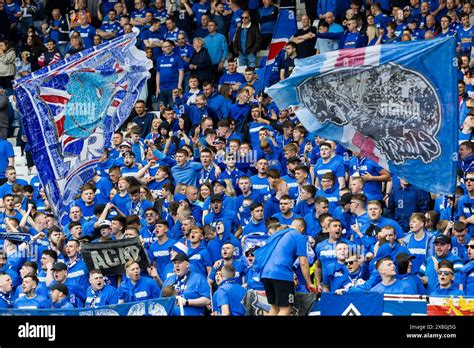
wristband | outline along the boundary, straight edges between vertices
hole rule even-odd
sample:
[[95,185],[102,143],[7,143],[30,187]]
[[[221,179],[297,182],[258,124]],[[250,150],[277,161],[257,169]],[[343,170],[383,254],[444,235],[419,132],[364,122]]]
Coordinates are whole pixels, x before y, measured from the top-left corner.
[[186,299],[185,306],[189,306],[189,301],[190,300]]

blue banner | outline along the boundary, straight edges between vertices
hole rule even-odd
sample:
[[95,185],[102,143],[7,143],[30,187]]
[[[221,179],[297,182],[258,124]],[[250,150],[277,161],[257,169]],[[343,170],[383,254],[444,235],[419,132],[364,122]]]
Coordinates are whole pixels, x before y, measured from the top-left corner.
[[63,310],[59,309],[53,309],[49,310],[43,309],[39,310],[19,309],[0,309],[0,316],[167,316],[171,315],[174,307],[176,298],[174,297],[169,297],[137,302],[106,306],[94,308],[83,308]]
[[410,295],[385,295],[384,300],[383,315],[390,316],[427,316],[427,301],[426,296]]
[[338,295],[334,293],[322,293],[320,301],[320,316],[380,316],[383,312],[383,303],[384,299],[383,294],[370,292],[366,293],[358,293],[345,293],[342,295]]
[[46,67],[16,81],[14,86],[23,125],[40,178],[54,213],[62,218],[66,216],[81,186],[92,178],[104,149],[110,146],[112,135],[128,117],[147,79],[150,75],[148,71],[152,66],[152,62],[146,58],[145,53],[135,48],[136,34],[128,34],[73,55],[51,66]]
[[291,76],[266,90],[280,109],[292,106],[303,125],[311,132],[322,137],[339,141],[342,145],[371,159],[417,187],[434,193],[453,194],[455,188],[458,135],[458,102],[456,44],[455,38],[448,37],[432,40],[372,46],[363,48],[339,50],[295,61],[295,67]]

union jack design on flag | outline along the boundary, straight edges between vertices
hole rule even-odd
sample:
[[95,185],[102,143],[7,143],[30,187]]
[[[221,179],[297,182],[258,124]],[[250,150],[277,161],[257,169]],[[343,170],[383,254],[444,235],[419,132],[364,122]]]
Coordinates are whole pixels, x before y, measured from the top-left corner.
[[333,140],[390,170],[393,174],[426,191],[448,195],[453,193],[456,184],[457,140],[457,77],[456,44],[454,38],[444,38],[439,40],[380,45],[354,49],[338,50],[294,61],[295,67],[290,77],[269,88],[267,92],[281,109],[291,107],[304,126],[315,135]]
[[275,64],[276,59],[280,53],[292,36],[297,32],[297,26],[294,9],[288,9],[280,8],[278,17],[270,45],[265,67],[265,73],[264,78],[265,86],[267,86],[269,78],[268,74],[272,69]]
[[44,68],[16,81],[15,86],[17,101],[26,135],[31,146],[33,158],[37,167],[40,181],[44,187],[51,206],[56,214],[61,217],[61,223],[65,223],[68,211],[82,185],[92,178],[105,148],[110,147],[112,135],[128,117],[146,82],[150,75],[148,71],[152,66],[152,62],[146,58],[144,53],[135,48],[136,33],[122,36],[98,46],[81,52],[55,64]]

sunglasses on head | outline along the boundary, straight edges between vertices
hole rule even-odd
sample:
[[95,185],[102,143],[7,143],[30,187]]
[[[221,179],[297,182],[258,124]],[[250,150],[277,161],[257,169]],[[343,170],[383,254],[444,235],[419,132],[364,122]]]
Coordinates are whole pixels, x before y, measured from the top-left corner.
[[454,273],[450,271],[437,271],[437,274],[440,275],[453,275]]

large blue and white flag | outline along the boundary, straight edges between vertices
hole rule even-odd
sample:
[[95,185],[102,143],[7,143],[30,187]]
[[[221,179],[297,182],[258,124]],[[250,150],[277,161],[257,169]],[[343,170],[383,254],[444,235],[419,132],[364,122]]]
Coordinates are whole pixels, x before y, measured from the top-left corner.
[[383,314],[383,308],[384,298],[383,294],[371,292],[365,293],[361,292],[347,293],[340,295],[339,294],[323,292],[320,301],[320,316],[378,316]]
[[406,43],[380,45],[355,49],[340,50],[297,60],[291,76],[266,90],[280,109],[293,106],[300,121],[309,131],[322,137],[339,141],[342,145],[371,159],[412,184],[427,191],[444,194],[453,194],[455,186],[458,136],[457,77],[456,43],[453,37]]
[[128,34],[73,55],[64,60],[35,72],[30,75],[15,81],[15,90],[24,130],[31,148],[32,155],[38,170],[39,177],[55,214],[64,218],[81,186],[92,178],[100,157],[111,142],[112,135],[128,117],[141,91],[150,75],[148,71],[152,66],[152,62],[146,58],[145,53],[135,48],[136,34]]

